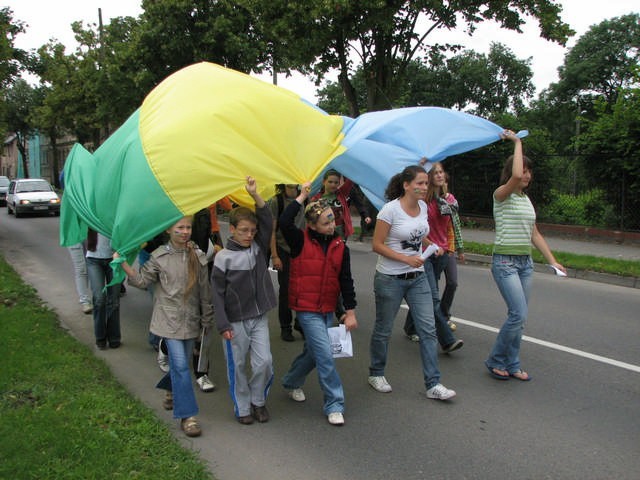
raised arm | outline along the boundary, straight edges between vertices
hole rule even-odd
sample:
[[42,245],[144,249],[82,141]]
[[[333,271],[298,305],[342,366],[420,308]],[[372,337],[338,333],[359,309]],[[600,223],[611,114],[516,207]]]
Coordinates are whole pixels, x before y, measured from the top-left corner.
[[520,138],[511,130],[506,130],[501,134],[501,138],[505,140],[511,140],[514,144],[514,149],[511,175],[508,181],[496,189],[494,193],[494,197],[497,201],[501,202],[518,189],[524,172],[524,163],[522,145]]

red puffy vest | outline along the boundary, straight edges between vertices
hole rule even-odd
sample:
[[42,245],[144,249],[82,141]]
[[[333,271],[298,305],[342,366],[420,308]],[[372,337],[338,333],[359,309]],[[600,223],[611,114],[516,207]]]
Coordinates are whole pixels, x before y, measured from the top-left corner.
[[311,238],[307,228],[304,232],[304,242],[301,254],[291,259],[290,268],[289,293],[289,307],[296,311],[302,311],[326,313],[335,311],[337,299],[340,292],[339,276],[341,271],[343,256],[345,245],[343,240],[339,237],[332,239],[325,254],[322,246],[318,241]]

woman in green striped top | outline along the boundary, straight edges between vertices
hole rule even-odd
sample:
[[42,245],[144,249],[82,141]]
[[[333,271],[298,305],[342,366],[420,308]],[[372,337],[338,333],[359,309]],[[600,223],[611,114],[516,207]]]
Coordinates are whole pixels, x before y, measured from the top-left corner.
[[508,380],[512,377],[522,381],[528,381],[532,378],[521,368],[519,355],[522,333],[527,316],[529,295],[533,271],[533,263],[531,257],[531,247],[532,243],[543,255],[548,263],[566,274],[565,268],[557,262],[544,238],[535,225],[536,216],[535,211],[525,191],[532,179],[531,162],[523,153],[521,140],[511,130],[505,130],[500,137],[510,140],[514,143],[514,153],[507,160],[503,169],[499,186],[493,193],[496,237],[493,251],[492,274],[500,292],[508,307],[508,316],[499,332],[491,353],[485,363],[492,377],[501,380]]

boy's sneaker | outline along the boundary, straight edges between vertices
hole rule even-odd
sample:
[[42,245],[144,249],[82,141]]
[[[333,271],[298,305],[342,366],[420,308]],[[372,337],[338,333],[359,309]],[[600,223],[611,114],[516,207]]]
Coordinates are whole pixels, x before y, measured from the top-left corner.
[[84,303],[80,305],[84,314],[91,314],[93,310],[93,305],[90,303]]
[[200,377],[196,379],[197,384],[198,384],[201,391],[205,392],[209,392],[214,390],[215,389],[215,385],[209,378],[209,377],[205,374]]
[[406,334],[407,338],[413,342],[419,342],[420,340],[418,335],[416,334]]
[[297,402],[302,402],[306,400],[306,396],[301,388],[297,388],[289,391],[288,394],[290,398]]
[[281,338],[282,340],[287,342],[291,342],[295,341],[295,339],[290,328],[284,328],[282,329],[281,330]]
[[251,407],[252,416],[260,423],[265,423],[269,421],[270,417],[269,413],[266,406],[256,406],[252,404]]
[[447,400],[456,396],[456,391],[448,389],[442,384],[438,384],[433,387],[427,390],[426,394],[428,398],[433,399],[443,400]]
[[329,414],[328,414],[327,418],[329,423],[332,425],[337,426],[341,426],[345,423],[343,415],[341,412],[333,412]]
[[456,331],[457,327],[456,323],[450,320],[448,320],[448,325],[451,330],[452,331]]
[[169,372],[169,366],[168,355],[163,353],[161,349],[158,350],[157,358],[157,362],[159,367],[162,371],[166,373]]
[[463,340],[459,339],[452,343],[442,348],[442,349],[444,353],[450,353],[461,348],[464,344]]
[[369,376],[368,381],[369,385],[377,391],[383,393],[387,393],[392,391],[392,388],[384,376]]
[[172,410],[173,408],[173,399],[172,392],[166,391],[165,396],[162,403],[164,409],[167,410]]

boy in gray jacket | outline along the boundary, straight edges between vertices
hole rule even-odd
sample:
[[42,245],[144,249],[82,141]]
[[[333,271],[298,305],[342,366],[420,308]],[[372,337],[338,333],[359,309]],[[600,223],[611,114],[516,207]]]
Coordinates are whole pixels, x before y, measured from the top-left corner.
[[[269,414],[266,407],[266,398],[273,379],[272,357],[270,347],[267,312],[276,306],[276,297],[268,270],[268,249],[273,226],[270,210],[258,193],[255,179],[247,177],[246,190],[255,201],[256,209],[255,213],[247,207],[238,207],[229,212],[230,236],[223,250],[216,254],[211,278],[213,302],[218,330],[222,336],[231,396],[234,406],[234,412],[240,424],[249,425],[255,420],[262,423],[269,421]],[[250,352],[251,378],[247,380],[246,369],[246,355]]]

